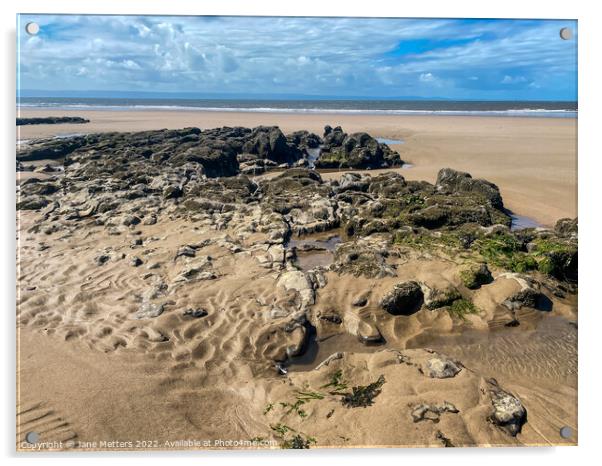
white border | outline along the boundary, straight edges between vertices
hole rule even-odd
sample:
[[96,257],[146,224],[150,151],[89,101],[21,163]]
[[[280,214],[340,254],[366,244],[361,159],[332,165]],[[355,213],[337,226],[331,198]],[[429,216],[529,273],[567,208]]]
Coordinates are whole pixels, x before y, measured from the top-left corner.
[[107,461],[142,462],[146,465],[163,463],[172,456],[180,464],[257,462],[268,464],[305,464],[312,461],[352,464],[371,462],[390,463],[435,461],[447,464],[522,464],[527,461],[545,461],[547,465],[586,462],[595,456],[601,428],[599,419],[600,369],[599,346],[602,310],[599,303],[601,251],[600,190],[602,185],[601,142],[600,51],[602,23],[593,2],[503,0],[496,2],[470,0],[397,2],[381,0],[358,2],[339,0],[225,0],[219,1],[165,0],[91,0],[76,2],[65,0],[4,0],[1,5],[3,55],[2,92],[2,196],[0,216],[3,220],[1,263],[4,305],[2,311],[2,363],[5,370],[1,385],[3,406],[0,428],[3,454],[11,465],[16,460],[14,450],[14,388],[15,360],[14,356],[15,250],[14,218],[15,200],[14,182],[15,98],[15,13],[175,14],[192,15],[349,16],[527,18],[579,19],[579,195],[581,264],[580,268],[579,365],[579,447],[433,450],[326,450],[303,452],[224,452],[104,454],[98,453],[67,457],[63,454],[21,456],[20,465],[42,460],[61,465],[67,461],[87,462],[99,464]]

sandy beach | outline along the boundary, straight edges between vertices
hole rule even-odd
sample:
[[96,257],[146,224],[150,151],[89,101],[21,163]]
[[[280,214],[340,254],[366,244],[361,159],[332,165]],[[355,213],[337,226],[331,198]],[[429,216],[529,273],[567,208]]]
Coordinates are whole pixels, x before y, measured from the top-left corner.
[[365,131],[376,137],[404,140],[404,145],[392,145],[414,168],[401,171],[406,179],[434,181],[439,170],[448,167],[468,172],[474,176],[492,181],[499,186],[507,208],[521,215],[534,219],[542,225],[551,226],[560,218],[577,216],[577,123],[575,119],[499,117],[365,115],[220,112],[186,111],[69,111],[20,109],[20,117],[56,116],[57,112],[65,116],[80,116],[89,119],[90,123],[82,125],[40,125],[19,127],[19,136],[22,140],[63,134],[89,132],[130,131],[195,126],[203,129],[224,126],[238,126],[277,125],[286,133],[298,130],[308,130],[322,135],[324,125],[341,126],[348,132]]
[[[27,432],[38,432],[49,450],[366,447],[576,444],[577,440],[577,256],[576,221],[557,222],[560,218],[576,216],[576,121],[570,119],[308,115],[215,112],[61,111],[61,116],[83,116],[91,123],[20,126],[18,204],[17,310],[18,352],[17,449],[28,451]],[[326,124],[383,138],[404,140],[385,155],[412,164],[411,168],[340,171],[307,169],[282,160],[305,153],[299,148],[311,135],[273,149],[262,141],[287,141],[278,129],[145,131],[166,128],[277,125],[286,133],[305,129],[321,135]],[[514,232],[505,207],[549,227]],[[248,158],[280,168],[255,176],[236,175]],[[36,140],[58,135],[106,133],[89,138]],[[21,117],[56,115],[56,111],[25,110]],[[383,151],[381,144],[366,135],[368,150]],[[573,429],[570,438],[559,437],[561,427]]]

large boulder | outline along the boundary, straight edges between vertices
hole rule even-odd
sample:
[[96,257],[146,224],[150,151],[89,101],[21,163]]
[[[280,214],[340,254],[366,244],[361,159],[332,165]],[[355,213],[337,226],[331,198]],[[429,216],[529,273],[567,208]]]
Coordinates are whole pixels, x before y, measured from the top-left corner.
[[287,139],[279,128],[275,126],[270,127],[260,126],[253,129],[249,139],[242,147],[243,152],[252,154],[256,154],[262,158],[274,161],[279,164],[284,163],[291,165],[301,159],[303,155],[302,151],[295,145],[287,141]]
[[382,144],[365,132],[360,132],[347,135],[339,126],[333,129],[328,126],[325,128],[324,141],[321,155],[315,163],[316,168],[359,168],[363,169],[376,168],[383,168],[393,166],[401,166],[403,162],[397,152],[391,150],[386,144]]
[[494,184],[488,181],[480,179],[473,179],[471,175],[467,173],[454,170],[450,168],[444,168],[439,171],[436,182],[436,186],[441,190],[449,192],[465,192],[476,193],[482,196],[489,202],[491,206],[497,209],[503,209],[503,201],[498,187]]

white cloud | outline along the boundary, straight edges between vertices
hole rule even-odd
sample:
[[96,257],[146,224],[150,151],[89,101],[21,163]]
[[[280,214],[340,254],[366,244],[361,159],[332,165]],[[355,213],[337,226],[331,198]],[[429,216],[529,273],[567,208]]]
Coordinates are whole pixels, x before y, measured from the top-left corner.
[[[494,86],[501,91],[514,87],[506,85],[537,81],[541,89],[558,87],[560,81],[576,73],[576,41],[560,41],[557,34],[560,23],[548,21],[489,21],[378,19],[198,17],[74,16],[25,16],[24,21],[35,20],[41,25],[42,33],[34,38],[20,34],[22,81],[23,88],[92,89],[258,93],[273,92],[334,95],[398,95],[400,88],[407,95],[424,95],[437,86],[449,92],[459,92],[459,83],[472,82],[471,86]],[[441,43],[433,49],[401,56],[394,53],[401,41],[426,39]],[[535,79],[539,76],[558,76],[558,82],[550,79]],[[469,41],[458,44],[458,37]]]

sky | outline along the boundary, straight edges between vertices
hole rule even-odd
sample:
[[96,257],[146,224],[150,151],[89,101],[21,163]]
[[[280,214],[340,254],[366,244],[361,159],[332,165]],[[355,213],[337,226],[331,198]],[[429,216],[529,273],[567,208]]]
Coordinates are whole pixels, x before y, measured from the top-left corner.
[[[498,100],[577,100],[577,22],[572,20],[478,20],[430,19],[216,17],[41,15],[21,15],[18,22],[18,87],[23,90],[38,90],[47,95],[81,91],[126,92],[193,93],[200,96],[291,96],[392,98],[396,97]],[[24,33],[24,26],[32,20],[40,25],[40,32],[33,37]],[[572,28],[573,40],[561,40],[559,30],[564,27]]]

